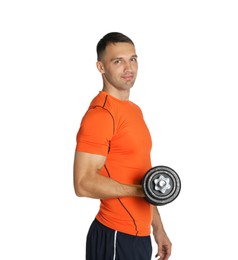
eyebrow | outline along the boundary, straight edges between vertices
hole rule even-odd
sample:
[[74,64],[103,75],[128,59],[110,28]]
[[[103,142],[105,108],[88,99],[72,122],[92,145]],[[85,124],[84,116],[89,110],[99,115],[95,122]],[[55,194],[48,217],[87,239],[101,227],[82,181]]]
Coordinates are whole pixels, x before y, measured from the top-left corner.
[[137,58],[139,57],[135,54],[134,56],[133,54],[131,58]]
[[[112,59],[112,61],[117,60],[123,60],[123,57],[116,57]],[[130,58],[130,59],[133,58],[137,58],[139,57],[135,54],[136,55],[132,55]]]

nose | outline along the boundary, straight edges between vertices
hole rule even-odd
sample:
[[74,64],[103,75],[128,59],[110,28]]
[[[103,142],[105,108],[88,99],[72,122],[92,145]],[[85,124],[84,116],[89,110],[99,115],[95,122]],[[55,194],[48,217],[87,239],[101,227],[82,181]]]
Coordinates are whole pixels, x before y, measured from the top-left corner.
[[130,61],[126,61],[125,64],[124,68],[124,72],[132,71],[132,66]]

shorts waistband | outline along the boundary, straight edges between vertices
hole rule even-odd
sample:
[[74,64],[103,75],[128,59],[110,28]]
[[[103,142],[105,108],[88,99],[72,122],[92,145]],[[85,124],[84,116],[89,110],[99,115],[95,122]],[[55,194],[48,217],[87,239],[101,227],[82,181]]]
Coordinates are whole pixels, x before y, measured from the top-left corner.
[[104,225],[99,221],[95,218],[93,222],[93,224],[94,224],[104,230],[107,231],[115,232],[117,230],[114,230]]

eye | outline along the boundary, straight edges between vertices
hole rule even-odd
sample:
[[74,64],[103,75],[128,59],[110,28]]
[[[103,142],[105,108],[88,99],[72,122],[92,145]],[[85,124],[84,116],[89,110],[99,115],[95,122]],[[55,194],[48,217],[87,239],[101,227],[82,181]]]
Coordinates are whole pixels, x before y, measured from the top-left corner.
[[132,57],[134,58],[131,58],[132,63],[133,62],[137,62],[137,58],[136,57]]
[[122,61],[118,59],[114,61],[114,64],[118,64]]

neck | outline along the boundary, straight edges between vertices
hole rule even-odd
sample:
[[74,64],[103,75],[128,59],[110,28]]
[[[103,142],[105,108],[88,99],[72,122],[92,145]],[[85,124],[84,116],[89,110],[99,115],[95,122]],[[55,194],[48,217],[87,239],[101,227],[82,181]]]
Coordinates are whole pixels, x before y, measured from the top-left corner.
[[103,91],[118,99],[123,100],[129,100],[130,93],[130,89],[124,90],[120,90],[113,88],[108,88],[104,86],[103,87],[102,91]]

